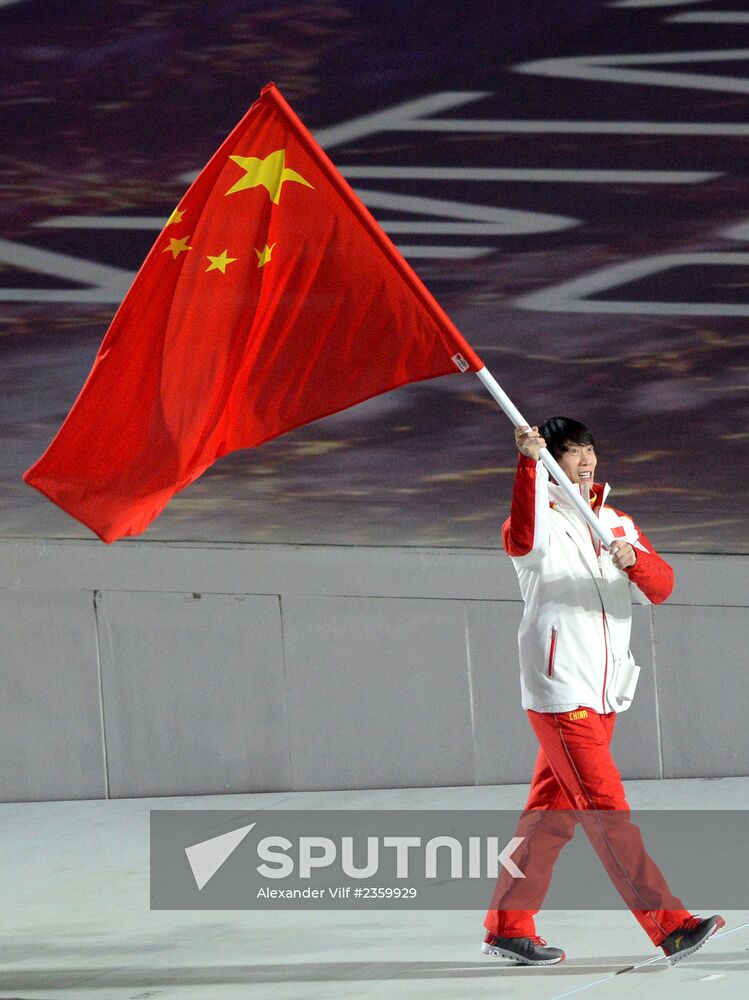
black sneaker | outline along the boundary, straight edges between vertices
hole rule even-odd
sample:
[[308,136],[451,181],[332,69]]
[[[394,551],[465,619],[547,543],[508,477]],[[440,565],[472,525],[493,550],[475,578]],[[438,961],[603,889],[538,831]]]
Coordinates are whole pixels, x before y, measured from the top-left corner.
[[721,915],[715,915],[702,919],[693,915],[686,923],[666,937],[660,946],[672,964],[697,950],[726,923]]
[[484,942],[481,947],[482,953],[495,957],[510,959],[524,965],[537,966],[553,965],[565,959],[565,953],[560,949],[548,946],[545,940],[537,936],[504,938],[487,933]]

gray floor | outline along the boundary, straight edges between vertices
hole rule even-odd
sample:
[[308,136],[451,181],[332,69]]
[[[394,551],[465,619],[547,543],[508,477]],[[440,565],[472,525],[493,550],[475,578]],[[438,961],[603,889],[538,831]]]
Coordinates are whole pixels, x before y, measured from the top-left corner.
[[[539,917],[538,932],[567,951],[568,959],[557,967],[538,969],[507,966],[480,955],[483,912],[324,911],[182,912],[149,910],[149,809],[158,808],[521,808],[526,786],[501,786],[382,790],[11,804],[0,804],[2,920],[0,998],[73,998],[88,1000],[142,1000],[159,997],[184,1000],[254,996],[277,1000],[379,1000],[383,998],[512,998],[552,1000],[580,993],[588,997],[709,998],[725,1000],[749,994],[749,911],[726,911],[727,927],[698,954],[670,969],[626,911],[549,911]],[[627,781],[628,797],[633,808],[749,808],[749,778]]]

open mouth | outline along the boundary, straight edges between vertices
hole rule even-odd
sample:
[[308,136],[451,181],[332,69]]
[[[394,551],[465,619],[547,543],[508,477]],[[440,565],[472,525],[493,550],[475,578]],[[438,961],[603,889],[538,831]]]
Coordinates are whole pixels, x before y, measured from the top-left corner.
[[592,480],[592,471],[581,471],[577,473],[580,480]]

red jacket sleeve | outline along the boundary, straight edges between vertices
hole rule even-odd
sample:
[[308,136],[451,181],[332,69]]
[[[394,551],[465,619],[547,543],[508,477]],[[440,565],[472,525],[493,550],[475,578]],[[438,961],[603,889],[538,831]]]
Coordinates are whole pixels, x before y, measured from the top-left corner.
[[502,530],[503,545],[509,555],[515,557],[525,556],[533,550],[536,531],[536,477],[537,465],[536,461],[520,454],[514,481],[510,517],[504,522]]
[[[636,557],[636,563],[625,571],[628,577],[654,605],[664,602],[672,593],[674,584],[674,575],[672,567],[660,556],[640,528],[633,522],[639,543],[643,548],[633,546]],[[620,515],[630,517],[622,512],[616,511]]]

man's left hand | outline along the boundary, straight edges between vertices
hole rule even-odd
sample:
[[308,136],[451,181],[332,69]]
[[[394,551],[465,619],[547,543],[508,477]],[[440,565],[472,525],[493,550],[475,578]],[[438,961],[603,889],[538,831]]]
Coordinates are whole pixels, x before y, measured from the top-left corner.
[[635,551],[630,543],[619,539],[614,541],[609,548],[610,555],[615,566],[620,570],[624,571],[635,564],[636,560],[636,555]]

